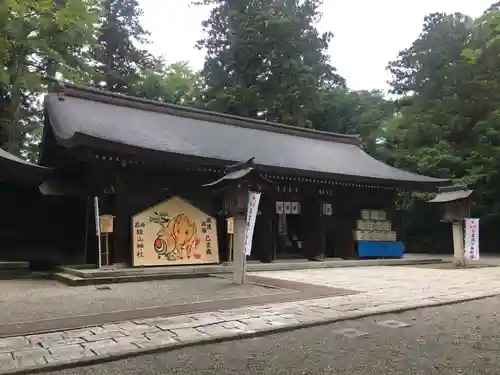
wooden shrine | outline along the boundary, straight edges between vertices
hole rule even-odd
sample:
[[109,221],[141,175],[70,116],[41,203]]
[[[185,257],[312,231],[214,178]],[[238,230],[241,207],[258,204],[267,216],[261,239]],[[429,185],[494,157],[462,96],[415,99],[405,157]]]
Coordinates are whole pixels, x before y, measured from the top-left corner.
[[[69,84],[58,84],[56,91],[47,95],[44,102],[45,121],[39,164],[56,171],[48,192],[75,197],[84,212],[67,220],[86,230],[74,241],[86,245],[73,248],[89,264],[97,264],[96,220],[93,215],[92,198],[99,197],[99,214],[113,216],[112,231],[107,232],[108,250],[108,263],[140,266],[186,264],[191,265],[230,261],[231,235],[239,229],[237,221],[244,217],[247,192],[250,187],[262,192],[255,228],[251,258],[263,262],[271,262],[279,258],[300,258],[316,261],[327,257],[358,258],[359,241],[390,242],[392,237],[373,237],[378,230],[362,229],[359,225],[362,210],[383,211],[388,217],[395,214],[394,200],[397,194],[405,190],[431,191],[448,181],[399,170],[376,160],[364,152],[357,136],[328,133],[194,109],[115,94]],[[211,224],[210,255],[206,239],[207,217]],[[174,227],[184,233],[174,234]],[[228,220],[233,220],[231,229]]]

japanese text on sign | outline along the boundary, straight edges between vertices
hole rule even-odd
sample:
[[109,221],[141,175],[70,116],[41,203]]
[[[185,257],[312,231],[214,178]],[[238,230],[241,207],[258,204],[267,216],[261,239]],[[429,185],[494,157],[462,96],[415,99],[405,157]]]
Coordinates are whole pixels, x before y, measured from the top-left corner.
[[258,211],[258,207],[260,199],[261,193],[257,192],[253,192],[249,191],[249,199],[247,211],[245,231],[244,246],[244,251],[246,255],[250,255],[251,253],[253,238],[254,229]]
[[144,257],[144,237],[143,239],[145,224],[144,222],[134,222],[134,228],[136,236],[136,256],[140,258]]
[[467,259],[474,260],[479,260],[479,219],[467,218],[465,221],[465,239],[464,250],[465,254],[464,254]]
[[211,236],[212,232],[212,218],[207,216],[202,222],[201,225],[201,230],[202,232],[205,236],[206,250],[206,254],[211,256],[212,252],[212,240]]

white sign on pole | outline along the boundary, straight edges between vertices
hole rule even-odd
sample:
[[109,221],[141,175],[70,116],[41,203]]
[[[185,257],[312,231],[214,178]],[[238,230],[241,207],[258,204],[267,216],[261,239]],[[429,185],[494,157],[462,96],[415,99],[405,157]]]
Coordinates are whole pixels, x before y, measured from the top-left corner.
[[101,249],[101,241],[100,234],[101,236],[100,229],[100,222],[99,215],[100,217],[99,210],[99,201],[98,197],[94,197],[94,210],[95,216],[96,230],[96,234],[98,242],[98,266],[99,270],[102,266]]
[[252,247],[253,235],[258,211],[258,207],[260,199],[261,193],[259,192],[255,192],[249,191],[249,199],[246,218],[244,248],[245,255],[250,255]]
[[471,218],[466,218],[465,221],[465,237],[464,252],[465,258],[472,260],[479,260],[479,219]]

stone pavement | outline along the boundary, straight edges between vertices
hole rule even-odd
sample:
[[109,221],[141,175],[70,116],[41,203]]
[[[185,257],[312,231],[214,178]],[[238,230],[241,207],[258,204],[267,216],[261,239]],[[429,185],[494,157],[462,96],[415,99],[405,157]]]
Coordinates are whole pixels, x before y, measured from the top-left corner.
[[500,366],[500,296],[439,307],[433,307],[338,322],[313,328],[295,330],[246,339],[197,346],[94,365],[51,372],[47,375],[163,375],[167,374],[184,375],[305,375],[460,375],[498,375]]
[[452,303],[500,294],[500,268],[490,268],[459,270],[447,270],[406,267],[368,267],[359,268],[282,271],[259,273],[260,276],[304,282],[360,291],[359,294],[245,307],[234,309],[214,311],[171,317],[159,317],[98,326],[76,330],[0,339],[0,373],[33,372],[38,369],[59,368],[81,364],[88,364],[182,346],[278,331],[377,314]]

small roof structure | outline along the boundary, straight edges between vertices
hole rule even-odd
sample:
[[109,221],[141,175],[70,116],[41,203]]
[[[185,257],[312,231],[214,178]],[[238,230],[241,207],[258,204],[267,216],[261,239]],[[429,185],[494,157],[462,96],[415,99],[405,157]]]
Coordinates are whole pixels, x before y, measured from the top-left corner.
[[420,175],[395,168],[377,160],[363,151],[359,136],[335,134],[217,113],[141,99],[65,83],[59,85],[58,92],[48,94],[45,98],[45,115],[58,144],[67,148],[84,146],[131,155],[158,153],[164,158],[180,156],[185,160],[210,162],[213,167],[246,161],[254,156],[254,166],[264,171],[299,174],[305,176],[390,185],[402,185],[429,188],[446,184],[446,180]]
[[471,197],[474,191],[470,189],[465,185],[457,185],[444,187],[439,188],[437,193],[434,198],[428,201],[428,203],[448,203],[462,200],[467,199]]
[[32,185],[39,186],[45,179],[49,177],[52,172],[51,168],[46,167],[31,163],[24,160],[1,149],[0,150],[0,183],[4,182],[25,185]]

